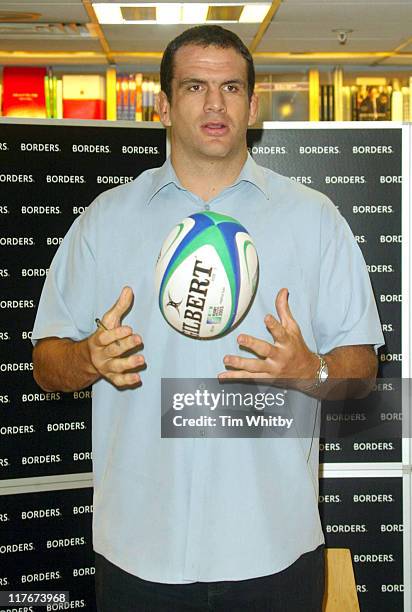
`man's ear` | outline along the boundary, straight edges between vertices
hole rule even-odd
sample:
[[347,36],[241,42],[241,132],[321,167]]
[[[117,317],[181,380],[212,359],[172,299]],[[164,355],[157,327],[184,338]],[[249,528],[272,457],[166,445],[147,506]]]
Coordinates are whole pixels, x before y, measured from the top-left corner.
[[256,121],[258,115],[259,105],[259,101],[258,96],[254,93],[253,92],[249,105],[249,113],[248,126],[252,126]]
[[162,123],[165,127],[170,127],[171,125],[170,109],[170,105],[167,97],[164,91],[160,91],[158,95],[156,103],[159,116]]

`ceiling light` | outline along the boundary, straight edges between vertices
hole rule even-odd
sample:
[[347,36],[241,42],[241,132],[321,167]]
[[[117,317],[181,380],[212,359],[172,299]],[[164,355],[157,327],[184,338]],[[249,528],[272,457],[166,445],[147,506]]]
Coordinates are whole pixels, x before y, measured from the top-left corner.
[[157,23],[162,24],[174,24],[181,23],[181,4],[173,3],[167,3],[163,4],[156,4],[156,19]]
[[[189,24],[211,22],[261,23],[270,7],[270,3],[258,4],[251,4],[235,2],[189,3],[166,3],[157,4],[152,2],[134,3],[123,3],[119,2],[101,3],[92,3],[97,18],[100,24],[152,24],[156,23],[163,24]],[[154,20],[154,8],[157,12]],[[212,17],[216,14],[216,20]]]
[[187,24],[196,24],[205,23],[208,11],[209,5],[205,3],[186,4],[186,2],[183,6],[182,23]]
[[239,19],[239,23],[261,23],[265,17],[270,7],[269,3],[264,4],[246,4],[243,9],[242,13]]
[[208,9],[207,20],[210,24],[210,22],[220,23],[225,22],[227,23],[232,22],[238,22],[243,9],[243,5],[233,5],[228,4],[224,5],[211,4]]
[[94,3],[93,6],[96,16],[100,24],[121,24],[125,23],[121,10],[121,5],[113,3],[112,4],[100,3]]
[[156,23],[156,7],[154,4],[152,7],[148,6],[138,6],[140,7],[132,6],[121,6],[120,8],[122,16],[124,23],[133,22],[135,23],[151,21],[152,23]]

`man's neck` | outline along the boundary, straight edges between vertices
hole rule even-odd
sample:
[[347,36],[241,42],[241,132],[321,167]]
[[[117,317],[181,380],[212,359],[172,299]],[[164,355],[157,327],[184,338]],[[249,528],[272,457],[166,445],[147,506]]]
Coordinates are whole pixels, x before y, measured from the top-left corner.
[[247,158],[247,149],[243,152],[232,159],[222,158],[224,159],[217,158],[201,160],[199,159],[185,159],[185,157],[180,155],[174,155],[172,147],[171,160],[174,170],[182,186],[201,198],[206,202],[214,198],[225,188],[233,184],[236,179],[239,175]]

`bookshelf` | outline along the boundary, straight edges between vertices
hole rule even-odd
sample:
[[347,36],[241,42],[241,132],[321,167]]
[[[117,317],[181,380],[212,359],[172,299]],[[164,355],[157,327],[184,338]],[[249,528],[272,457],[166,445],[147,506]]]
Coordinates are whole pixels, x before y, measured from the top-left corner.
[[[314,68],[302,69],[296,72],[279,71],[268,73],[256,73],[256,90],[260,99],[259,122],[268,121],[412,121],[412,76],[407,72],[358,72],[352,67],[339,67],[321,72]],[[97,74],[82,74],[80,66],[77,74],[72,67],[70,73],[46,67],[7,67],[1,71],[0,98],[1,115],[15,117],[97,119],[143,121],[159,121],[155,104],[156,95],[160,90],[159,74],[119,70],[113,67]]]

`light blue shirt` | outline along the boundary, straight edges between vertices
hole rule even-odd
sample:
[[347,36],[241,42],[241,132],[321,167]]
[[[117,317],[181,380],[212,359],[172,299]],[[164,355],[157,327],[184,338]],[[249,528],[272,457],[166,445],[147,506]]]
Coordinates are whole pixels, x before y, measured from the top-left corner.
[[238,352],[236,337],[241,331],[271,341],[263,320],[266,313],[274,311],[274,299],[280,288],[288,287],[290,308],[310,349],[323,354],[338,346],[362,344],[382,345],[383,338],[364,259],[345,220],[326,196],[257,165],[249,156],[236,182],[207,203],[211,210],[235,217],[250,232],[259,254],[260,270],[258,291],[251,310],[232,334],[209,341],[194,340],[177,333],[164,321],[158,306],[153,270],[162,242],[172,228],[186,216],[205,209],[205,201],[181,186],[168,159],[161,168],[146,171],[134,181],[103,193],[76,219],[53,260],[42,294],[32,339],[55,336],[81,340],[95,331],[95,321],[116,301],[124,284],[132,287],[135,295],[134,306],[123,321],[143,336],[146,365],[140,388],[120,391],[102,378],[93,387],[93,430],[92,437],[94,480],[93,548],[119,567],[146,580],[169,583],[247,579],[279,572],[324,541],[318,510],[318,460],[319,402],[296,392],[296,408],[314,433],[313,438],[216,438],[162,439],[160,435],[160,384],[162,378],[214,378],[223,368],[223,356]]

